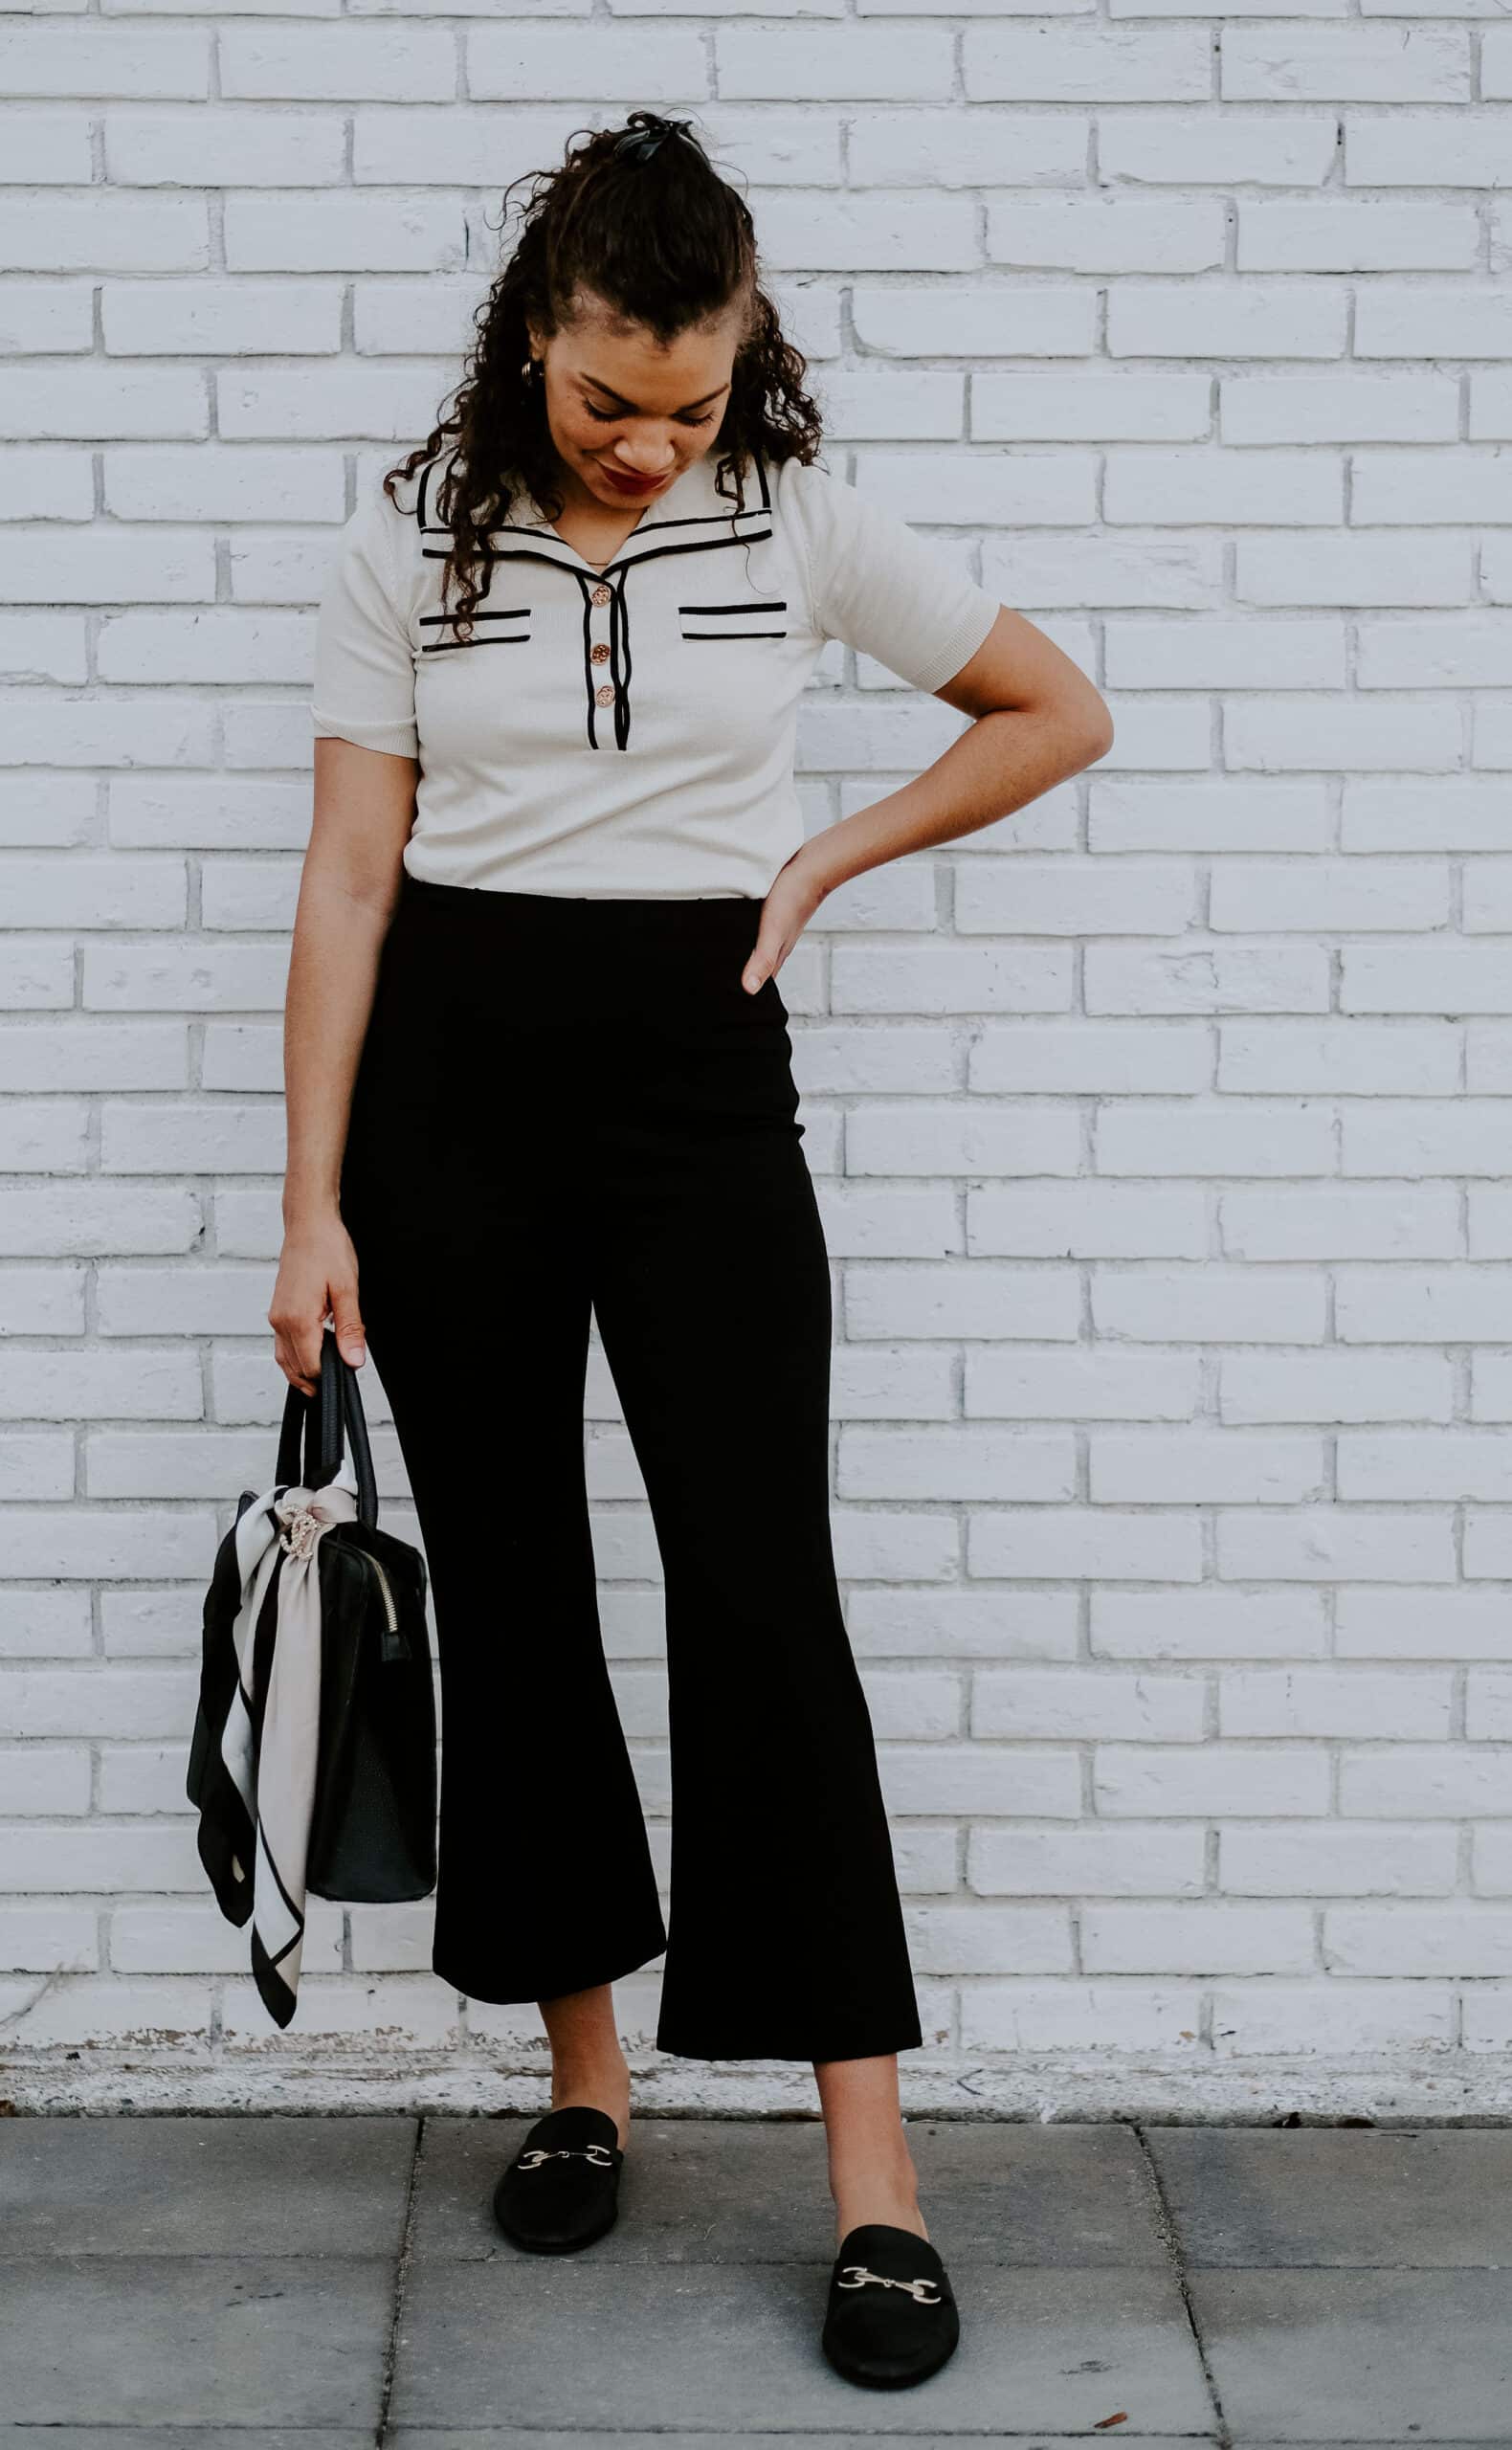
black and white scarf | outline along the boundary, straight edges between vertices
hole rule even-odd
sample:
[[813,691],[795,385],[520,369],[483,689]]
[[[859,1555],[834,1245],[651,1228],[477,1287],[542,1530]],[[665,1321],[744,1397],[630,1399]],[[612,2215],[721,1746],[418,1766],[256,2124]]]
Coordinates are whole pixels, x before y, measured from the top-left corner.
[[247,1503],[221,1546],[209,1596],[200,1700],[189,1778],[189,1796],[200,1805],[199,1852],[223,1911],[237,1925],[251,1921],[251,1970],[260,1996],[278,2026],[287,2026],[295,2013],[305,1923],[305,1875],[317,1768],[321,1695],[322,1618],[317,1548],[325,1529],[357,1515],[356,1490],[349,1459],[322,1489],[279,1483]]

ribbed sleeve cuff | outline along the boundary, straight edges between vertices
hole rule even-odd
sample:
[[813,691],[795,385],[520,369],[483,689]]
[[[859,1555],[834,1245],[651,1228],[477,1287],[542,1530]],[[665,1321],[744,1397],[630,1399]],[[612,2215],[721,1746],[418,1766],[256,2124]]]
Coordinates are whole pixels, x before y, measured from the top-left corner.
[[345,720],[337,714],[312,708],[312,729],[314,737],[337,737],[385,753],[414,758],[418,756],[418,732],[415,724],[399,722],[380,723],[359,718]]
[[918,688],[934,691],[960,672],[989,636],[1002,607],[979,589],[962,612],[929,666],[915,676]]

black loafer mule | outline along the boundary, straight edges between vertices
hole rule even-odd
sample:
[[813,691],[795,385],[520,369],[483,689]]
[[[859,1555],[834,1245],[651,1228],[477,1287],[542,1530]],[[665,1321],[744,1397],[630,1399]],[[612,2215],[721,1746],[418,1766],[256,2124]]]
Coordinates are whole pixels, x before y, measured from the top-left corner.
[[570,2252],[591,2243],[611,2227],[616,2218],[619,2176],[623,2162],[616,2122],[610,2114],[590,2105],[569,2105],[549,2111],[531,2125],[514,2160],[506,2167],[494,2189],[493,2207],[498,2225],[516,2246],[538,2252]]
[[927,2378],[945,2363],[959,2342],[959,2314],[948,2276],[936,2246],[914,2232],[891,2224],[870,2223],[853,2228],[842,2241],[833,2268],[821,2345],[829,2363],[849,2381],[874,2387],[905,2387]]

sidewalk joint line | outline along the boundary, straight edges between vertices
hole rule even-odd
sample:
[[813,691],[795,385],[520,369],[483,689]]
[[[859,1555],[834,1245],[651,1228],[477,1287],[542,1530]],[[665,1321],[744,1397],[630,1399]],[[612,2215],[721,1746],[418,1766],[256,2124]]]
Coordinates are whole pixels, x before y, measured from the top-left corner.
[[395,2262],[389,2321],[384,2350],[381,2382],[381,2401],[374,2433],[374,2450],[385,2450],[389,2439],[390,2412],[396,2372],[400,2327],[411,2262],[412,2259],[417,2210],[418,2183],[426,2138],[427,2115],[423,2110],[417,2114],[398,2254]]
[[1136,2119],[1130,2123],[1153,2194],[1157,2210],[1157,2229],[1165,2246],[1180,2295],[1218,2429],[1218,2450],[1234,2450],[1234,2437],[1227,2420],[1194,2303],[1179,2228],[1150,2147],[1145,2124]]

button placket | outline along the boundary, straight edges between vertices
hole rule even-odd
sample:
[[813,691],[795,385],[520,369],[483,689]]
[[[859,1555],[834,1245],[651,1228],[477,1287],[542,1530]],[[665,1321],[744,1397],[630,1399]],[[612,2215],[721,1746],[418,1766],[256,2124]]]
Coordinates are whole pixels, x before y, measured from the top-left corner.
[[608,675],[615,656],[615,646],[612,642],[612,624],[615,620],[615,591],[606,578],[599,578],[589,590],[589,683],[595,705],[616,705],[617,688]]
[[[602,618],[594,618],[590,625],[590,662],[595,669],[600,670],[611,660],[611,647],[606,633],[608,625]],[[613,590],[601,581],[590,590],[589,601],[596,616],[611,604]],[[601,706],[609,706],[614,703],[615,692],[612,681],[600,680],[594,691],[595,702]]]

